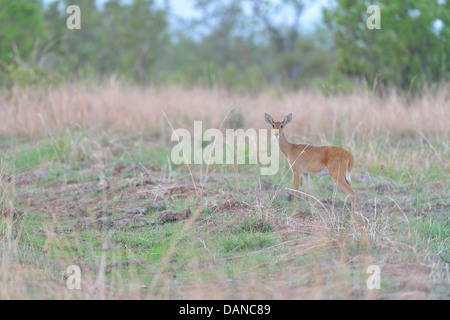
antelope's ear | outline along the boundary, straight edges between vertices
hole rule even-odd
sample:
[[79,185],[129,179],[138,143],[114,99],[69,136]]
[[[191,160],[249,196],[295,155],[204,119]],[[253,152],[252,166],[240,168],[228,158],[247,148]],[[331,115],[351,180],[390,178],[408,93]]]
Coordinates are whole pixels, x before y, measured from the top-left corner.
[[269,124],[273,126],[274,123],[272,118],[269,114],[265,113],[265,121]]
[[291,122],[292,120],[292,113],[288,114],[285,118],[283,122],[284,126]]

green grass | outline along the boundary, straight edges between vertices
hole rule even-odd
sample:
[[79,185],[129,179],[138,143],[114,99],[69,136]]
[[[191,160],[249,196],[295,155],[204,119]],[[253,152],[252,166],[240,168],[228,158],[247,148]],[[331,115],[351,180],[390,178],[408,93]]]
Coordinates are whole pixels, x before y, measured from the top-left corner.
[[[292,188],[292,174],[288,170],[286,161],[281,154],[279,174],[260,177],[258,167],[247,164],[235,168],[228,166],[211,166],[208,171],[211,179],[203,186],[199,181],[206,171],[206,166],[190,166],[198,189],[193,188],[191,176],[186,167],[168,164],[170,150],[167,146],[143,147],[135,137],[123,138],[117,142],[97,136],[74,135],[34,143],[0,138],[0,144],[10,147],[3,156],[1,172],[11,174],[25,174],[38,168],[48,171],[47,177],[23,182],[11,188],[6,179],[1,182],[0,209],[14,209],[24,214],[13,219],[0,218],[0,258],[11,272],[0,281],[0,297],[6,297],[5,292],[17,297],[81,298],[77,294],[66,289],[61,275],[70,264],[80,265],[83,271],[87,293],[103,271],[109,297],[158,298],[190,298],[197,290],[207,298],[209,289],[219,293],[221,297],[264,298],[289,294],[291,298],[311,297],[311,289],[320,290],[322,298],[365,298],[368,294],[365,284],[365,268],[372,263],[386,266],[407,264],[411,266],[434,265],[432,278],[421,272],[416,281],[410,282],[400,274],[388,274],[383,277],[379,296],[383,298],[400,291],[413,291],[419,281],[431,297],[448,298],[449,291],[445,289],[445,265],[449,258],[449,167],[438,159],[448,159],[449,152],[442,141],[432,141],[435,151],[426,143],[414,139],[385,141],[374,136],[371,141],[355,141],[353,146],[357,161],[351,184],[362,194],[363,220],[359,230],[348,218],[350,213],[342,212],[344,193],[336,191],[329,177],[311,177],[312,194],[320,200],[336,199],[335,209],[318,206],[312,211],[306,200],[299,200],[298,208],[302,215],[291,217],[292,204],[283,193],[285,188]],[[167,209],[176,213],[191,208],[193,218],[163,223],[158,222],[160,210],[148,210],[142,215],[127,215],[124,209],[143,208],[161,200]],[[113,226],[99,227],[98,217],[110,217],[115,221]],[[345,146],[348,137],[337,134],[331,142]],[[13,284],[21,278],[27,279],[19,290]],[[358,175],[370,175],[376,182],[361,180]],[[97,188],[91,192],[85,192],[88,183]],[[77,208],[84,214],[70,215]],[[99,158],[94,157],[101,151],[107,155]],[[36,280],[45,278],[44,285]],[[98,186],[104,180],[107,187]],[[386,184],[392,185],[386,189],[380,188]],[[279,193],[274,197],[278,185]]]

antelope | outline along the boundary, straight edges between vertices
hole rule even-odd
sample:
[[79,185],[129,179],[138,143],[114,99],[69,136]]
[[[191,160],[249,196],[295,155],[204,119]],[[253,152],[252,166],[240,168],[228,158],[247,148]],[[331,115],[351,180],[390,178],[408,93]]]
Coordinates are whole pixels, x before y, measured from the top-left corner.
[[[305,185],[305,192],[309,195],[310,179],[310,174],[315,174],[321,176],[329,175],[339,188],[350,196],[353,210],[356,208],[356,195],[350,184],[350,174],[354,166],[354,158],[352,154],[343,148],[336,146],[315,146],[307,144],[292,144],[286,138],[284,132],[284,127],[292,121],[292,113],[286,116],[282,122],[275,122],[269,114],[265,113],[265,121],[272,126],[273,129],[276,129],[275,136],[279,141],[279,145],[280,149],[287,159],[294,176],[294,191],[299,190],[300,174],[302,174]],[[294,194],[294,203],[293,212],[296,212],[297,191]]]

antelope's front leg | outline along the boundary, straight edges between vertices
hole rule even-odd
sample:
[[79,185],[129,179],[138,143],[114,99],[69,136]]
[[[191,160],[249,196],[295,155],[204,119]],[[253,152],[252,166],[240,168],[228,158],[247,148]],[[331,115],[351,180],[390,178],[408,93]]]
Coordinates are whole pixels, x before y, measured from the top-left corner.
[[293,213],[294,215],[296,212],[297,194],[299,189],[300,179],[300,174],[297,172],[293,172],[294,176],[294,191],[295,189],[294,196]]
[[309,196],[310,194],[310,174],[308,173],[303,173],[302,176],[303,176],[303,180],[305,185],[305,192],[308,199],[308,202],[310,206],[310,208],[312,208],[311,197]]

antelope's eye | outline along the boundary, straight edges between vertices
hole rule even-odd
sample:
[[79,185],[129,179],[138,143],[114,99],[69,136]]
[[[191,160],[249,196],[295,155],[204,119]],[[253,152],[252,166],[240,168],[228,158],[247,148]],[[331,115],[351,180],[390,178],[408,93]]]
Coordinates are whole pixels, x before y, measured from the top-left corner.
[[283,125],[281,125],[281,128],[283,128]]
[[271,126],[274,128],[274,125]]

